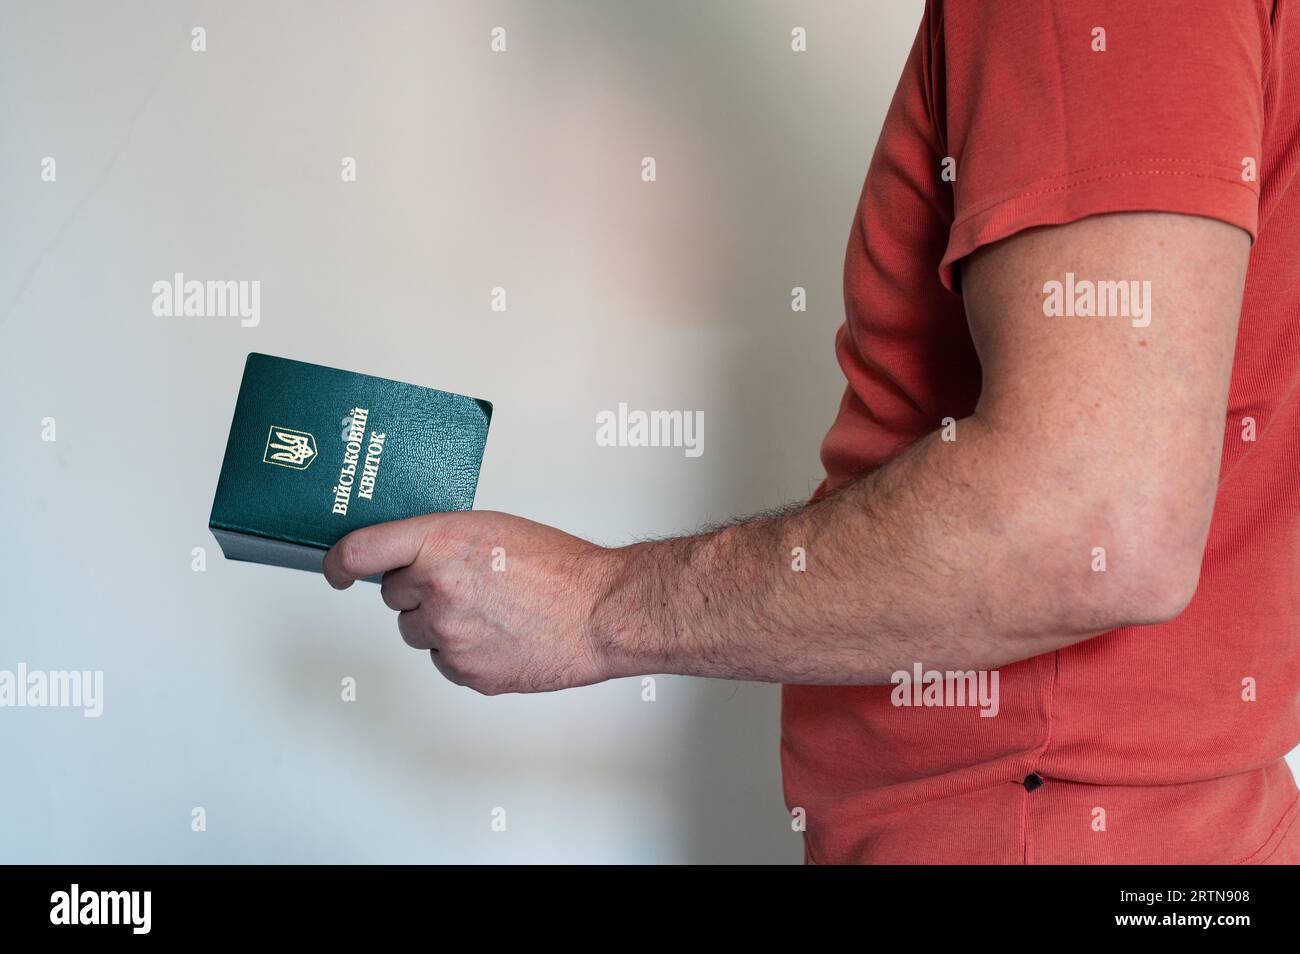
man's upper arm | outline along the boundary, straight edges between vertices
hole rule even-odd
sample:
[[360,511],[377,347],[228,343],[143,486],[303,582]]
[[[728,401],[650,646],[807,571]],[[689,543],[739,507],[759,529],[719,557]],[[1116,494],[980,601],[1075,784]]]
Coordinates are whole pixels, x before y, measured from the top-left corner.
[[1013,492],[1034,494],[1045,520],[1073,518],[1081,551],[1105,547],[1121,576],[1141,576],[1179,610],[1194,590],[1216,491],[1230,375],[1251,238],[1240,228],[1209,218],[1159,213],[1097,215],[1070,224],[1028,230],[976,251],[962,266],[962,287],[970,328],[984,370],[982,395],[975,415],[999,440]]

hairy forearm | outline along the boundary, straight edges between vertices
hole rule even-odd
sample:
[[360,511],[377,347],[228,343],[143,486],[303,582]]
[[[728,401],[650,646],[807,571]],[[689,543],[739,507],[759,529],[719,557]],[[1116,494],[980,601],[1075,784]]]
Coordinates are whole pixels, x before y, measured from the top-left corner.
[[[1092,500],[1088,487],[1061,487],[1068,477],[974,417],[959,423],[959,440],[947,443],[932,435],[886,465],[800,509],[689,537],[637,544],[614,552],[615,566],[592,618],[595,636],[616,675],[656,672],[814,684],[885,684],[892,673],[918,662],[942,669],[991,668],[1068,645],[1123,623],[1147,621],[1133,608],[1152,585],[1138,572],[1138,553],[1123,539],[1130,528]],[[1116,565],[1099,572],[1093,547],[1104,547]],[[1067,492],[1046,497],[1031,490],[1040,486]]]

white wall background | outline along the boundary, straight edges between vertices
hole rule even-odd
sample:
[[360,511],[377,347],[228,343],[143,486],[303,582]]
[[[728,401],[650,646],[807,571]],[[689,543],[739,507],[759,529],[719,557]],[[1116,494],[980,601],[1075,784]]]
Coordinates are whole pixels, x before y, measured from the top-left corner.
[[[98,721],[71,710],[0,710],[0,860],[53,862],[304,861],[798,861],[802,851],[780,800],[776,687],[661,677],[656,704],[642,703],[637,679],[546,696],[483,698],[443,682],[424,656],[406,648],[373,586],[336,594],[314,575],[223,562],[205,527],[244,355],[260,350],[486,397],[497,406],[477,505],[512,511],[613,545],[804,498],[820,478],[817,449],[843,387],[832,353],[845,240],[867,162],[920,15],[921,0],[534,0],[530,2],[81,2],[4,2],[0,14],[0,380],[8,422],[0,453],[7,479],[0,510],[0,668],[103,669],[106,701]],[[704,410],[706,454],[596,447],[595,413],[618,405]],[[262,323],[153,317],[151,284],[179,270],[189,277],[262,281]],[[790,312],[793,285],[809,288],[809,312]],[[359,182],[340,182],[341,157],[357,157]],[[492,27],[507,28],[508,53],[489,52]],[[489,310],[492,287],[507,288],[509,312]],[[792,27],[808,29],[808,53],[790,51]],[[640,181],[640,159],[657,158],[658,182]],[[340,701],[342,677],[358,679],[358,702]],[[207,29],[207,53],[190,51],[191,27]],[[40,441],[42,418],[57,418],[57,443]],[[207,572],[191,571],[191,548],[207,547]],[[39,180],[44,156],[57,159],[57,183]],[[190,832],[193,807],[206,808],[208,831]],[[493,808],[507,809],[507,832],[489,830]]]
[[[224,562],[205,528],[243,359],[253,349],[487,397],[497,405],[478,501],[612,544],[675,531],[807,496],[821,475],[816,451],[842,391],[831,340],[842,317],[840,273],[851,216],[883,115],[920,17],[920,0],[423,2],[3,3],[0,24],[0,378],[9,425],[0,452],[8,482],[0,508],[0,668],[103,669],[106,701],[98,721],[71,710],[0,710],[0,861],[797,861],[802,855],[780,797],[776,687],[661,677],[656,704],[642,703],[637,679],[547,696],[484,698],[443,682],[424,655],[406,649],[373,586],[335,594],[315,575]],[[595,446],[595,413],[618,404],[705,411],[705,455]],[[242,329],[234,319],[154,318],[150,285],[179,271],[192,278],[261,280],[262,325]],[[793,285],[809,288],[809,312],[790,312]],[[492,27],[507,28],[508,53],[489,52]],[[358,182],[340,182],[341,157],[357,157]],[[358,679],[358,702],[340,702],[340,679]],[[809,52],[790,51],[792,27],[808,29]],[[658,182],[640,181],[641,157],[657,158]],[[506,287],[509,312],[490,311],[490,290]],[[208,52],[191,52],[191,27],[206,27]],[[192,807],[207,809],[208,831],[190,832]],[[191,548],[207,547],[207,572],[191,571]],[[57,418],[57,442],[39,440],[44,417]],[[507,832],[490,831],[490,811],[507,809]],[[44,156],[57,159],[57,182],[40,181]]]

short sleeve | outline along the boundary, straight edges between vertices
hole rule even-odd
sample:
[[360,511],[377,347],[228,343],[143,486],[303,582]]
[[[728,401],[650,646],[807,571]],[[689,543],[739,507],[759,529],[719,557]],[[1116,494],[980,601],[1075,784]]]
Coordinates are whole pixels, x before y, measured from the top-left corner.
[[1030,227],[1065,223],[1106,212],[1157,211],[1202,215],[1237,225],[1256,238],[1259,214],[1259,171],[1264,119],[1264,83],[1270,39],[1268,0],[934,0],[935,28],[931,82],[936,124],[955,169],[953,221],[939,274],[947,289],[957,291],[956,263],[978,248]]

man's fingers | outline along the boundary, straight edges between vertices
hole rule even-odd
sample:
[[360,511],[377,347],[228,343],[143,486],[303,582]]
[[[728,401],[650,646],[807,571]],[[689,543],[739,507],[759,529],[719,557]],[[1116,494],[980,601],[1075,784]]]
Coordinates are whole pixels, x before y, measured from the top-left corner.
[[416,570],[410,566],[386,572],[383,577],[381,585],[381,598],[387,607],[400,612],[418,609],[422,601],[422,595],[419,588]]
[[405,643],[412,648],[437,651],[437,647],[432,630],[422,618],[422,614],[417,610],[409,610],[398,613],[398,629]]
[[444,678],[456,685],[464,686],[465,682],[454,674],[443,662],[437,649],[430,650],[430,657],[434,666]]
[[324,575],[331,586],[340,589],[350,586],[354,581],[410,565],[418,556],[430,527],[429,517],[417,517],[408,519],[379,524],[356,530],[339,540],[326,554],[323,565]]

